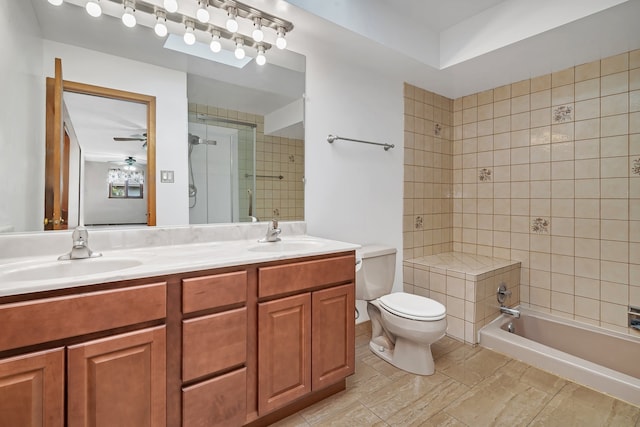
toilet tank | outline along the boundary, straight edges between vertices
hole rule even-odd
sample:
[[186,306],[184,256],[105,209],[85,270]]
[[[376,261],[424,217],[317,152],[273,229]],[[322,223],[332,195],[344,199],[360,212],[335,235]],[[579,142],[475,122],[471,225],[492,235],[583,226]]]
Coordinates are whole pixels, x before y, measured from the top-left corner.
[[391,292],[395,276],[396,256],[397,249],[391,247],[376,245],[369,246],[364,246],[356,251],[356,258],[361,260],[362,264],[356,273],[356,299],[363,300],[373,300]]

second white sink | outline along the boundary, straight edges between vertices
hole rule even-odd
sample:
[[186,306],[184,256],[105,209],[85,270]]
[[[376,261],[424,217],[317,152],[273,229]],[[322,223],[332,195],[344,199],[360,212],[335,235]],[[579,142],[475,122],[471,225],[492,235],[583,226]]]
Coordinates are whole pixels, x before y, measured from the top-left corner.
[[247,248],[249,251],[258,252],[295,252],[315,249],[323,245],[322,242],[311,240],[283,240],[276,242],[271,242],[259,243],[258,245]]

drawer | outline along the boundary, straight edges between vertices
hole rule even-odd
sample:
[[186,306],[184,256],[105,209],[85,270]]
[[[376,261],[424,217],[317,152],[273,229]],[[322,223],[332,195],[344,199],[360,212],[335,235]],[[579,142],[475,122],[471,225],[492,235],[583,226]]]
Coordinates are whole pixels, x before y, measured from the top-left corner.
[[183,381],[188,381],[245,363],[247,351],[247,308],[241,308],[224,312],[183,321],[183,352],[182,369]]
[[247,293],[247,275],[246,271],[239,271],[230,273],[185,279],[182,282],[182,292],[183,300],[182,305],[183,313],[187,313],[245,302]]
[[355,255],[349,255],[317,260],[260,268],[259,270],[258,297],[261,298],[307,290],[316,287],[351,282],[355,281]]
[[112,290],[87,293],[0,305],[0,323],[3,331],[0,335],[0,351],[32,345],[116,328],[159,319],[166,318],[166,283],[159,283]]
[[182,393],[183,405],[183,416],[182,425],[192,427],[237,426],[243,425],[246,417],[247,406],[246,393],[246,367],[224,375],[184,388]]

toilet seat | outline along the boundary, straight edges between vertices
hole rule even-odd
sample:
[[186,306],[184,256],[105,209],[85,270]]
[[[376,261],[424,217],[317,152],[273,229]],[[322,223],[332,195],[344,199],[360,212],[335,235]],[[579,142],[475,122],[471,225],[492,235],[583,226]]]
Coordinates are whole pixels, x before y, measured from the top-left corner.
[[423,321],[437,321],[445,318],[446,314],[446,310],[445,306],[438,302],[428,298],[417,295],[400,292],[384,295],[378,299],[382,307],[392,313],[398,316],[414,320]]

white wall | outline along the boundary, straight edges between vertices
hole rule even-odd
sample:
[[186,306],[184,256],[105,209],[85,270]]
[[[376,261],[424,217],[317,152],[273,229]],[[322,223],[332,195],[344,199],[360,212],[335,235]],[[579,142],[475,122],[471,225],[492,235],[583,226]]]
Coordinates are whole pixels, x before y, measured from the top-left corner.
[[[187,120],[186,73],[60,43],[44,40],[44,76],[53,76],[54,68],[54,60],[57,56],[62,59],[63,79],[68,80],[155,96],[156,100],[156,200],[157,226],[188,224],[187,159]],[[160,183],[159,175],[161,170],[174,170],[175,183]]]
[[[116,167],[112,163],[106,162],[84,161],[84,181],[83,198],[84,215],[83,222],[87,225],[130,224],[144,224],[148,221],[146,216],[147,208],[147,195],[146,187],[143,187],[143,198],[109,198],[109,184],[107,180],[109,169]],[[141,165],[141,170],[146,174],[146,165]]]
[[[307,68],[305,138],[305,217],[308,234],[361,244],[383,244],[398,248],[394,291],[402,290],[402,224],[403,190],[403,82],[401,78],[378,74],[374,68],[363,69],[351,63],[344,57],[337,58],[319,48],[309,45],[307,54]],[[326,139],[329,133],[346,137],[395,144],[395,148],[385,152],[381,147],[342,141],[329,144]]]
[[[18,231],[42,230],[44,207],[44,119],[40,121],[38,111],[45,111],[44,82],[41,78],[42,72],[42,41],[39,26],[29,1],[0,1],[0,91],[2,102],[0,102],[0,159],[10,167],[0,167],[0,231],[6,227]],[[11,158],[10,162],[3,161]]]

